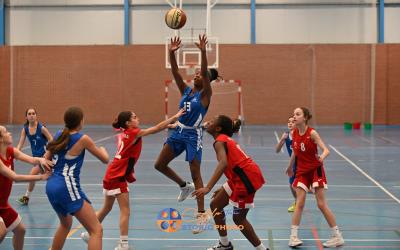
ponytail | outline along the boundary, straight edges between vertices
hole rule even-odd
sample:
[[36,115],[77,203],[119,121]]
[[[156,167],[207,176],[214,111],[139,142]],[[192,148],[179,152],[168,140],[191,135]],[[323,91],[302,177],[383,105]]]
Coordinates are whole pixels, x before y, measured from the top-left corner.
[[52,141],[47,144],[46,149],[52,153],[52,154],[56,154],[62,150],[66,148],[70,140],[70,130],[66,127],[65,126],[61,134],[57,139]]
[[224,115],[220,115],[219,117],[218,115],[218,126],[222,127],[221,128],[220,134],[224,134],[230,137],[235,133],[236,133],[240,130],[241,124],[241,120],[237,119],[236,119],[232,121],[232,119]]
[[67,147],[70,140],[70,131],[75,129],[79,127],[80,126],[83,119],[83,112],[81,108],[77,107],[71,107],[66,110],[64,114],[64,118],[65,126],[61,134],[57,139],[52,141],[47,144],[46,149],[50,151],[52,154],[56,154]]
[[116,129],[126,129],[127,127],[126,122],[130,120],[132,116],[132,111],[122,111],[122,113],[121,111],[116,119],[115,117],[114,123],[113,121],[112,126]]

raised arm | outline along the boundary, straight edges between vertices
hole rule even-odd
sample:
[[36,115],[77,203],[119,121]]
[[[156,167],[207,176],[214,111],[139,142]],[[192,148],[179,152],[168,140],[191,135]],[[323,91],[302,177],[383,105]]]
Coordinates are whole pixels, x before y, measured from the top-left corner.
[[85,148],[92,154],[102,162],[106,164],[109,160],[109,156],[108,153],[105,148],[101,146],[99,147],[97,147],[93,141],[89,136],[85,135],[83,135],[82,138],[81,137],[83,147]]
[[158,124],[152,127],[146,129],[142,129],[138,134],[137,136],[140,137],[146,136],[152,134],[159,132],[168,127],[168,125],[172,123],[177,121],[185,112],[184,109],[182,109],[178,111],[178,113],[166,120],[161,122]]
[[288,133],[286,132],[284,132],[281,137],[275,148],[276,149],[276,153],[279,153],[280,152],[282,148],[285,143],[286,138],[288,137]]
[[224,172],[226,167],[228,163],[227,158],[227,154],[225,148],[225,146],[223,142],[217,142],[213,145],[217,155],[218,163],[216,168],[211,178],[206,186],[206,187],[201,188],[193,192],[192,196],[196,196],[196,198],[200,198],[210,192],[221,177]]
[[49,142],[53,140],[53,138],[51,134],[48,129],[44,126],[42,126],[41,131],[42,133],[46,138]]
[[311,139],[321,148],[323,152],[322,153],[319,157],[319,161],[322,163],[324,160],[330,153],[329,149],[326,146],[320,137],[318,133],[314,130],[311,133]]
[[22,128],[19,141],[17,146],[16,148],[20,150],[21,150],[21,149],[23,146],[25,142],[26,136],[24,128]]
[[195,43],[198,48],[200,49],[201,53],[201,71],[200,73],[202,77],[203,83],[203,88],[201,93],[202,101],[201,99],[202,104],[205,108],[209,106],[212,94],[212,90],[208,73],[208,64],[206,51],[206,47],[208,43],[206,35],[199,35],[199,43]]
[[171,71],[181,94],[182,95],[183,94],[185,89],[187,86],[184,82],[182,76],[180,75],[178,65],[176,59],[175,51],[177,51],[181,46],[181,41],[179,37],[173,37],[175,38],[171,38],[171,43],[169,47],[169,54],[171,67]]

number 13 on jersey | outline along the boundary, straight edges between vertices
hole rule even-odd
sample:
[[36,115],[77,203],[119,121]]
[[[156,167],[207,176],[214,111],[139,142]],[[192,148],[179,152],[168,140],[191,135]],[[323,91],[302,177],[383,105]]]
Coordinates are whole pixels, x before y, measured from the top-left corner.
[[183,109],[184,107],[185,112],[190,112],[191,108],[191,102],[184,102]]

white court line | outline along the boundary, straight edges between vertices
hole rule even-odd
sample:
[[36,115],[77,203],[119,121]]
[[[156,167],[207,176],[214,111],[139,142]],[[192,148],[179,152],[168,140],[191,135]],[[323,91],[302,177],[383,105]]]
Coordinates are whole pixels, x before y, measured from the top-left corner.
[[[273,160],[270,159],[260,160],[258,158],[257,162],[286,162],[290,161],[288,159],[286,160],[275,159]],[[154,162],[157,160],[155,159],[143,159],[139,158],[138,163],[139,161],[138,165],[141,162]],[[345,162],[345,160],[331,160],[327,159],[326,162]],[[99,162],[99,160],[95,159],[88,159],[83,162]],[[202,162],[213,162],[211,163],[219,162],[216,159],[214,160],[202,160]],[[173,162],[188,162],[182,159],[174,159]]]
[[[128,238],[128,240],[133,241],[215,241],[219,239],[214,238]],[[346,238],[347,243],[348,242],[400,242],[400,239],[352,239]],[[47,236],[48,237],[29,236],[25,236],[25,239],[53,239],[53,237]],[[119,240],[120,238],[107,237],[103,237],[103,240]],[[287,241],[290,239],[286,238],[275,238],[272,240],[277,241]],[[82,241],[83,240],[79,237],[71,237],[66,240],[78,240]],[[241,238],[239,239],[233,239],[231,240],[238,241],[249,241],[246,239]],[[309,239],[302,239],[300,240],[307,241],[316,241],[314,240],[316,239],[313,238]],[[268,241],[268,238],[263,238],[265,239],[259,239],[263,241]],[[8,236],[5,238],[9,239],[12,239],[12,236]],[[320,238],[320,240],[328,240],[328,238]]]
[[389,142],[396,145],[400,145],[399,143],[395,141],[390,139],[383,136],[379,136],[377,137],[387,142]]
[[[163,184],[153,183],[155,184],[147,183],[135,183],[134,186],[145,187],[177,187],[177,184]],[[379,188],[378,186],[372,185],[332,185],[332,184],[328,186],[330,187],[341,188]],[[286,188],[289,186],[287,185],[272,184],[268,184],[264,186],[263,185],[263,189],[274,188]],[[81,183],[81,186],[103,186],[103,184],[99,183]],[[26,186],[26,184],[24,183],[14,183],[13,186]],[[44,186],[47,184],[43,183],[37,183],[34,185],[39,186]],[[225,182],[220,182],[222,183],[216,183],[221,185]],[[393,186],[396,188],[400,188],[400,186]]]
[[[344,202],[353,201],[373,201],[377,202],[378,201],[382,202],[387,201],[392,201],[391,199],[387,198],[331,198],[328,200],[333,201],[346,201]],[[150,196],[152,197],[144,196],[134,196],[129,198],[131,199],[129,200],[154,200],[158,201],[167,200],[172,200],[176,201],[176,196],[172,196],[168,197],[166,196],[158,197]],[[272,198],[258,196],[256,201],[290,201],[294,199],[292,198],[276,198],[270,197]],[[29,196],[33,199],[49,200],[47,196]],[[89,200],[104,200],[104,196],[90,196]],[[18,196],[11,196],[10,198],[14,200],[20,197]],[[211,200],[211,196],[207,196],[204,200]],[[310,199],[315,201],[314,197],[310,198]],[[194,200],[194,198],[189,198],[189,200]],[[102,191],[98,192],[102,194]]]
[[335,146],[329,145],[332,149],[344,159],[348,162],[356,169],[381,189],[394,200],[398,203],[400,204],[400,200],[392,194],[379,183],[371,177],[364,171],[348,158],[345,156],[334,147]]

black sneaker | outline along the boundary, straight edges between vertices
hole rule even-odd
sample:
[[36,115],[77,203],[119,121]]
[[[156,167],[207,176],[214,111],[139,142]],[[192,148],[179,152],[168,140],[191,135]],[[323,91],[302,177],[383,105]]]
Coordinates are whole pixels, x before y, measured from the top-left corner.
[[217,245],[216,245],[212,247],[206,249],[209,250],[233,250],[234,248],[232,244],[231,243],[230,241],[229,244],[227,246],[221,245],[223,244],[219,241]]

